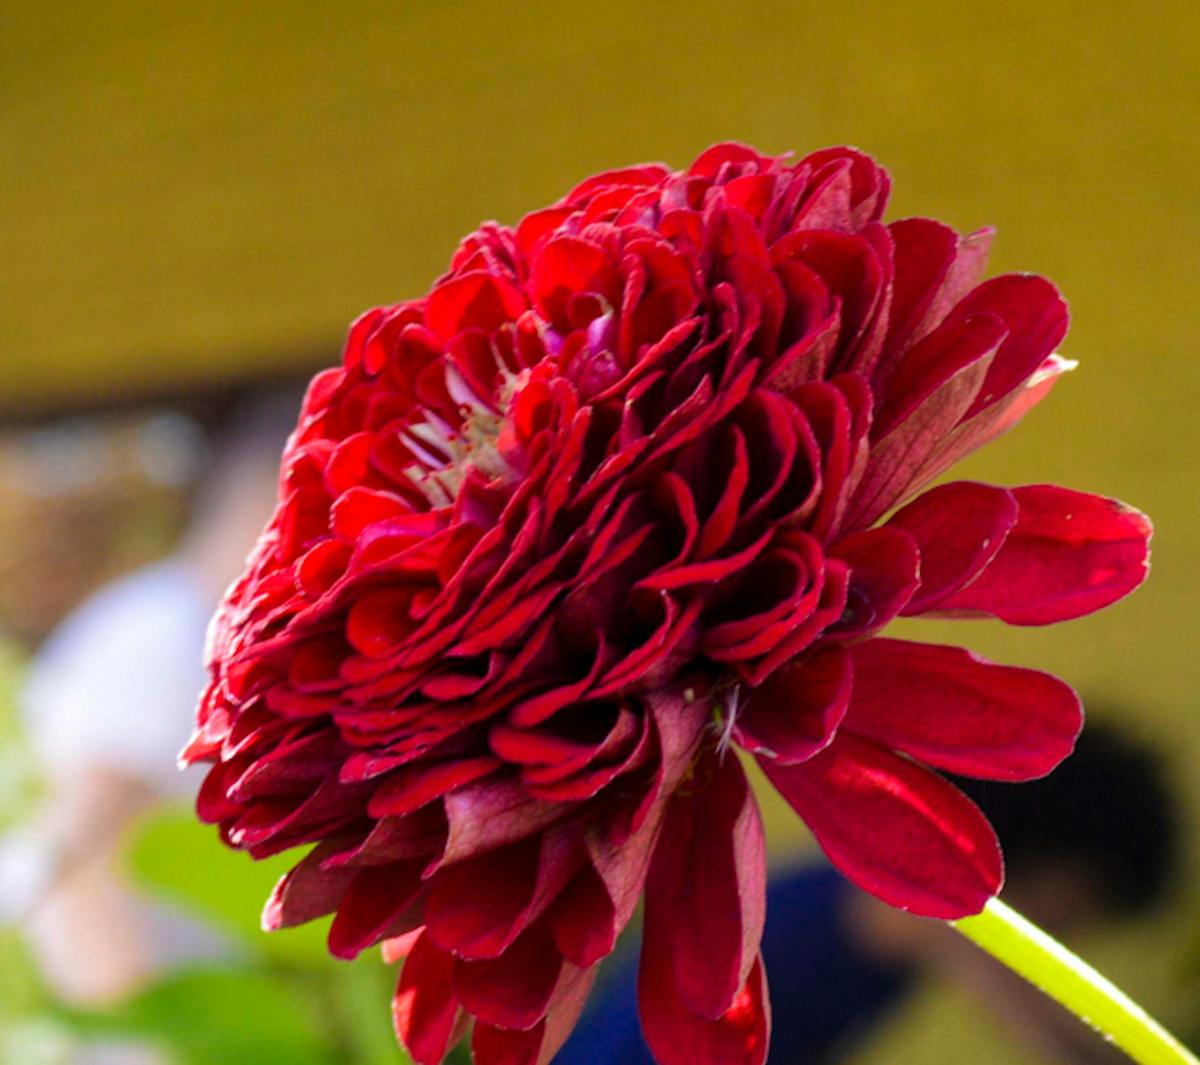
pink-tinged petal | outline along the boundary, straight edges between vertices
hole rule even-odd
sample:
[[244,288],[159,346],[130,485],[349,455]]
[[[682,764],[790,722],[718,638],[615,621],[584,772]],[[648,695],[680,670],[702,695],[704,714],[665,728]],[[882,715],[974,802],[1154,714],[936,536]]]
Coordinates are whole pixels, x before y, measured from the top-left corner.
[[1006,332],[1000,320],[987,315],[945,323],[909,351],[896,370],[872,430],[872,443],[863,475],[843,518],[843,528],[867,527],[900,500],[938,451],[946,434],[960,421],[977,394]]
[[770,1034],[770,1004],[761,956],[756,959],[744,986],[737,994],[728,1010],[716,1021],[699,1017],[687,1009],[678,998],[673,982],[673,967],[669,942],[664,942],[648,910],[638,980],[639,1017],[646,1042],[659,1065],[763,1065],[767,1056]]
[[267,902],[262,915],[262,928],[268,932],[296,926],[334,912],[337,908],[354,876],[354,870],[341,869],[327,870],[322,868],[322,862],[338,849],[336,843],[328,842],[319,845],[279,880]]
[[828,174],[839,171],[848,164],[850,180],[850,225],[859,228],[881,217],[886,207],[891,185],[890,177],[886,169],[865,153],[845,146],[837,146],[816,151],[805,156],[795,165],[798,171],[808,166],[814,175],[810,187],[820,188]]
[[1011,489],[1019,509],[1016,523],[995,558],[972,583],[937,603],[935,609],[949,613],[989,614],[1015,625],[1043,625],[1084,616],[1110,605],[1138,587],[1147,576],[1151,524],[1145,515],[1119,501],[1049,485],[1034,485]]
[[380,944],[381,957],[385,965],[394,965],[400,963],[409,956],[424,933],[424,927],[420,926],[404,934],[383,940]]
[[961,648],[876,638],[850,648],[854,663],[854,685],[843,727],[931,765],[960,775],[1003,780],[1027,780],[1045,775],[1070,754],[1083,723],[1083,711],[1075,691],[1057,678],[1035,670],[993,664]]
[[[950,227],[930,219],[910,218],[890,223],[887,227],[893,239],[895,271],[886,350],[900,353],[923,334],[921,328],[955,258],[959,237]],[[884,372],[891,367],[881,366],[879,370]]]
[[1031,377],[1006,397],[977,413],[966,417],[945,436],[935,451],[929,457],[915,480],[921,483],[928,483],[964,457],[1016,426],[1025,415],[1048,396],[1059,378],[1076,367],[1076,363],[1052,354]]
[[952,919],[979,912],[1003,884],[1003,864],[996,836],[978,808],[952,785],[928,769],[843,729],[829,747],[808,761],[788,768],[760,758],[766,776],[805,822],[833,864],[857,885],[894,906],[923,916]]
[[922,560],[914,537],[902,529],[887,526],[853,534],[839,541],[829,552],[830,557],[839,559],[849,566],[849,583],[844,617],[832,629],[830,635],[843,639],[860,636],[879,630],[895,617],[909,601],[920,582],[919,574]]
[[955,318],[984,314],[996,316],[1006,324],[1008,335],[996,354],[979,394],[968,412],[968,418],[1007,396],[1031,376],[1055,350],[1066,334],[1068,323],[1068,314],[1065,302],[1054,285],[1042,277],[1026,274],[1012,274],[993,278],[983,283],[965,297],[953,312]]
[[454,957],[438,949],[427,936],[422,936],[414,946],[403,967],[392,1003],[393,1024],[398,1038],[418,1065],[440,1065],[452,1043],[459,1013],[459,1002],[453,990]]
[[747,694],[745,703],[735,716],[734,735],[738,743],[747,750],[785,765],[795,764],[811,757],[830,743],[848,707],[852,680],[852,661],[843,647],[832,645],[778,670]]
[[973,482],[952,482],[927,491],[897,512],[889,521],[887,527],[903,529],[916,540],[920,554],[920,586],[901,613],[909,616],[923,613],[976,578],[998,553],[1016,523],[1018,508],[1012,493],[1006,489]]
[[517,779],[493,777],[475,782],[445,795],[444,802],[449,831],[444,858],[446,864],[527,838],[544,829],[562,816],[560,804],[531,798]]
[[725,1013],[744,984],[758,951],[765,912],[765,842],[758,808],[737,758],[706,750],[670,803],[651,865],[646,890],[665,906],[669,899],[679,930],[674,942],[675,992],[689,1011],[715,1021]]

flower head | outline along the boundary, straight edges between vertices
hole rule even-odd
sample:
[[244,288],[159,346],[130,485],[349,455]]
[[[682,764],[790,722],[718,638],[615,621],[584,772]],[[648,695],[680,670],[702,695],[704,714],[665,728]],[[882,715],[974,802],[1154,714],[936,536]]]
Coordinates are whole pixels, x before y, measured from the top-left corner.
[[419,1063],[438,1063],[470,1019],[478,1063],[547,1062],[572,1027],[596,968],[645,896],[640,998],[644,1034],[662,1065],[763,1061],[770,1016],[758,947],[764,915],[764,832],[735,747],[754,757],[839,868],[868,892],[920,914],[950,918],[977,911],[1001,887],[1001,852],[983,815],[935,770],[1013,781],[1046,774],[1070,751],[1082,721],[1075,693],[1051,675],[989,663],[962,649],[879,637],[896,615],[988,616],[1030,626],[1081,616],[1115,601],[1144,579],[1149,526],[1144,516],[1114,501],[1046,485],[1003,488],[965,481],[921,489],[961,456],[1016,424],[1068,365],[1056,355],[1068,312],[1053,285],[1033,275],[981,279],[990,231],[963,236],[926,218],[881,224],[890,179],[868,156],[839,147],[790,161],[728,143],[706,151],[683,173],[653,164],[599,175],[512,229],[489,223],[466,239],[428,297],[370,311],[351,327],[343,364],[315,378],[284,456],[277,510],[212,625],[208,685],[185,760],[212,762],[198,806],[229,843],[258,857],[316,843],[276,888],[263,919],[272,930],[334,913],[328,946],[344,958],[382,941],[387,957],[407,957],[393,1006],[398,1033]]

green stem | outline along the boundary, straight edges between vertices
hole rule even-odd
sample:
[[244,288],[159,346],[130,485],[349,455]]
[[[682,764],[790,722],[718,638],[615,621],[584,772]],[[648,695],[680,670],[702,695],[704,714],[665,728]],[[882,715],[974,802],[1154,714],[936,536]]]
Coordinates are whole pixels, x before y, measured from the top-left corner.
[[981,913],[952,923],[962,934],[1108,1038],[1135,1061],[1147,1065],[1200,1065],[1198,1059],[1129,997],[1074,954],[1002,902],[993,898]]

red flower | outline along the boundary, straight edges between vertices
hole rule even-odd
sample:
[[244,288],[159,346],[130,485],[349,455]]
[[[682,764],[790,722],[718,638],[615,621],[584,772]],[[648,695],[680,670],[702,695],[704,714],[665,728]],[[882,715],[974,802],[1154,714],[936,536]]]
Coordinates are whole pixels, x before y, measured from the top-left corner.
[[889,178],[870,158],[849,149],[822,150],[793,163],[721,144],[680,173],[652,165],[599,175],[514,229],[488,223],[464,242],[427,298],[369,311],[351,328],[343,364],[315,378],[285,454],[278,508],[211,630],[211,676],[185,760],[212,762],[198,806],[229,843],[258,857],[315,842],[269,900],[263,922],[273,930],[334,912],[328,945],[341,958],[383,941],[389,957],[407,956],[394,1002],[396,1029],[419,1063],[438,1062],[472,1017],[474,1056],[484,1065],[548,1061],[576,1020],[595,970],[645,894],[640,1010],[647,1041],[663,1065],[762,1062],[769,1034],[767,991],[758,949],[764,910],[764,844],[759,814],[732,744],[752,754],[834,861],[854,882],[897,906],[944,919],[976,911],[1001,887],[1001,852],[982,814],[934,770],[1015,781],[1045,774],[1070,752],[1082,718],[1072,689],[1047,674],[989,663],[964,650],[877,637],[896,615],[992,616],[1027,626],[1089,614],[1130,592],[1145,576],[1149,522],[1126,505],[1061,488],[953,482],[916,494],[958,458],[1017,423],[1067,367],[1054,353],[1067,328],[1066,307],[1050,282],[1024,274],[979,281],[991,232],[962,236],[929,219],[881,224]]

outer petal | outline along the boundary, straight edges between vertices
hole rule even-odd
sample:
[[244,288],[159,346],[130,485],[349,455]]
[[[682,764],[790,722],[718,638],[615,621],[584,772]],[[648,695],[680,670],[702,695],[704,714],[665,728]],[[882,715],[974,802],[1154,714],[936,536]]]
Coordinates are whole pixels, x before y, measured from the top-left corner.
[[937,604],[939,611],[988,613],[1015,625],[1042,625],[1084,616],[1111,604],[1141,585],[1148,572],[1148,544],[1153,529],[1145,515],[1119,501],[1048,485],[1035,485],[1012,489],[1020,511],[1015,525],[998,554],[975,581]]
[[844,528],[861,528],[869,525],[905,495],[910,486],[921,481],[924,468],[938,450],[946,434],[957,425],[978,394],[993,359],[1006,335],[1003,323],[994,316],[983,315],[946,322],[909,351],[894,372],[872,430],[872,442],[866,469],[844,517]]
[[1046,775],[1070,753],[1083,723],[1082,707],[1075,692],[1059,679],[1039,671],[990,663],[964,649],[889,639],[874,639],[853,647],[854,685],[843,727],[941,769],[967,776],[1006,780],[1026,780]]
[[1055,350],[1066,334],[1068,323],[1067,307],[1055,286],[1043,277],[1025,274],[1010,274],[989,279],[966,296],[952,314],[956,317],[983,313],[997,315],[1008,328],[1008,336],[993,361],[980,392],[968,413],[968,417],[1004,398],[1030,377]]
[[920,586],[901,613],[909,616],[924,613],[977,577],[1000,550],[1017,519],[1018,509],[1016,502],[1009,490],[972,482],[954,482],[929,490],[900,510],[887,524],[907,532],[916,540],[920,554]]
[[496,1028],[477,1021],[472,1035],[472,1049],[476,1065],[548,1065],[570,1034],[582,1010],[593,982],[595,969],[584,972],[575,971],[562,981],[547,1015],[534,1027],[526,1031]]
[[454,959],[434,946],[427,936],[422,936],[415,944],[402,970],[392,1006],[393,1020],[397,1036],[419,1065],[439,1065],[449,1048],[460,1007],[452,986]]
[[762,959],[757,958],[745,984],[726,1013],[716,1020],[702,1019],[686,1010],[675,995],[671,979],[671,963],[667,948],[652,931],[648,912],[638,980],[639,1013],[644,1036],[658,1065],[761,1065],[766,1061],[770,1029],[770,1005]]
[[740,745],[751,752],[787,765],[804,761],[829,744],[846,711],[851,691],[852,665],[850,656],[841,646],[833,645],[777,671],[747,695],[745,704],[735,718],[734,735]]
[[716,1020],[728,1009],[745,981],[758,951],[765,914],[766,861],[764,836],[758,808],[739,763],[733,756],[722,757],[709,751],[696,764],[691,782],[686,780],[670,803],[648,878],[648,888],[662,897],[674,899],[673,908],[681,933],[674,942],[675,985],[681,1000],[691,1012]]
[[925,916],[953,919],[977,912],[999,891],[1003,880],[1002,860],[996,836],[978,808],[952,785],[929,770],[871,742],[842,731],[827,749],[801,765],[784,767],[760,758],[765,774],[806,823],[832,862],[856,884],[894,906]]

